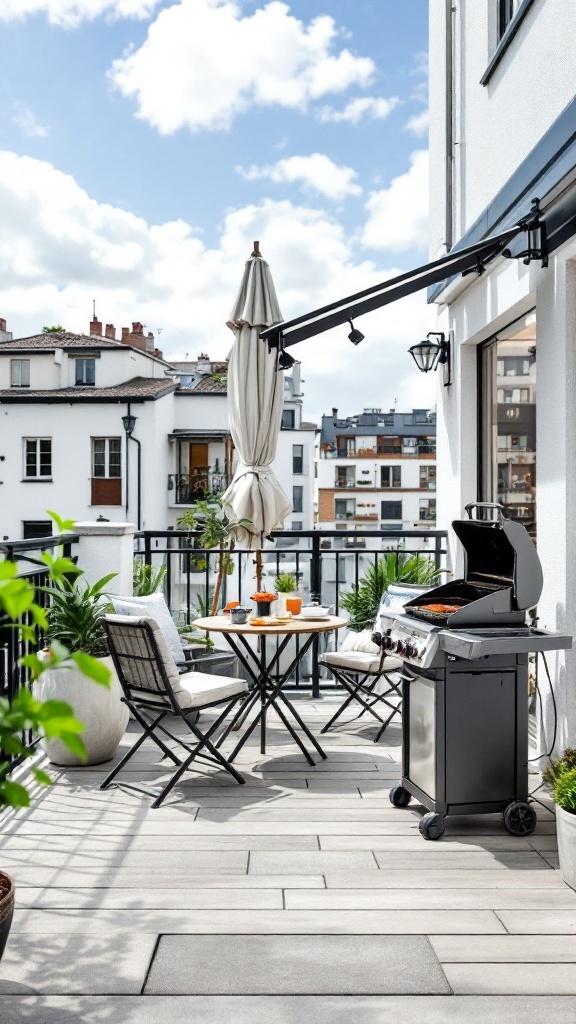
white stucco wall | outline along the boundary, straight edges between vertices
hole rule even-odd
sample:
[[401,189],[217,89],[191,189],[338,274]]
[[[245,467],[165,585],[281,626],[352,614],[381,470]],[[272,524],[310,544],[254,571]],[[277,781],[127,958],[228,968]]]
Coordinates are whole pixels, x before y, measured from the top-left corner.
[[[576,94],[576,64],[573,46],[567,44],[576,38],[576,4],[568,0],[538,0],[533,4],[487,85],[478,84],[496,47],[497,4],[494,0],[459,0],[454,7],[454,168],[455,242],[475,220]],[[445,0],[430,0],[430,89],[431,215],[430,248],[432,255],[438,255],[444,242],[446,81],[445,76]]]

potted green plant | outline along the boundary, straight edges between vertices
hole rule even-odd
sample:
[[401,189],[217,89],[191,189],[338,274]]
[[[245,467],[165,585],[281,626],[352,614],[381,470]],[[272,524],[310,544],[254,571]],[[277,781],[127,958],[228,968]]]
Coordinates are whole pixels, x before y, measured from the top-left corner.
[[235,545],[236,533],[240,527],[249,527],[253,525],[250,520],[243,519],[236,522],[228,519],[223,509],[222,494],[215,494],[204,500],[197,500],[177,521],[178,527],[200,531],[199,541],[202,548],[207,549],[217,548],[217,578],[213,593],[210,614],[215,616],[219,607],[220,594],[225,576],[233,573],[233,564],[232,553]]
[[437,568],[433,560],[428,556],[411,555],[401,551],[394,551],[379,559],[377,563],[370,566],[357,585],[343,595],[340,601],[340,607],[350,615],[349,629],[360,631],[368,624],[374,622],[384,596],[387,592],[397,590],[392,596],[397,597],[403,594],[406,601],[436,584],[444,570]]
[[547,766],[542,773],[543,780],[552,790],[556,806],[556,822],[560,870],[563,878],[572,888],[576,890],[576,748],[567,748],[559,759]]
[[[52,700],[42,702],[36,698],[28,685],[24,685],[12,700],[0,697],[0,812],[8,808],[30,806],[30,794],[25,781],[15,782],[10,776],[13,768],[36,754],[36,742],[27,743],[23,737],[29,732],[48,738],[58,738],[63,745],[83,759],[85,750],[81,735],[84,730],[83,724],[75,718],[70,704]],[[12,630],[17,632],[19,640],[33,646],[38,643],[38,631],[48,629],[47,613],[37,602],[34,588],[30,581],[17,576],[17,565],[9,560],[0,561],[0,631]],[[73,663],[87,677],[105,687],[109,687],[109,673],[87,653],[80,651],[72,652],[55,642],[49,658],[42,658],[34,651],[21,658],[19,663],[32,681],[37,683],[48,669]],[[15,886],[11,877],[0,870],[0,960],[4,952],[13,917]],[[52,584],[62,579],[64,574],[76,571],[70,559],[43,553],[42,558]],[[51,784],[51,779],[40,767],[32,766],[29,773],[35,782],[45,786]],[[74,525],[69,521],[59,520],[65,530]]]
[[146,563],[140,559],[134,559],[133,564],[133,596],[138,597],[149,596],[157,592],[161,589],[168,569],[165,565],[155,566]]
[[297,578],[293,573],[285,572],[279,574],[275,580],[275,585],[278,596],[277,609],[279,614],[286,615],[287,607],[286,603],[289,598],[293,597],[297,589]]
[[35,694],[39,699],[65,701],[72,706],[75,716],[85,723],[84,743],[86,757],[81,757],[55,737],[45,737],[41,743],[51,762],[62,765],[99,764],[112,758],[128,725],[129,713],[127,706],[121,701],[122,691],[109,654],[102,621],[107,610],[106,587],[117,574],[109,574],[90,586],[82,577],[84,573],[74,566],[73,571],[54,580],[55,586],[40,588],[51,595],[52,604],[48,613],[47,640],[49,652],[64,648],[72,652],[82,651],[91,656],[111,680],[111,685],[105,690],[90,686],[80,666],[73,664],[49,666],[35,685]]

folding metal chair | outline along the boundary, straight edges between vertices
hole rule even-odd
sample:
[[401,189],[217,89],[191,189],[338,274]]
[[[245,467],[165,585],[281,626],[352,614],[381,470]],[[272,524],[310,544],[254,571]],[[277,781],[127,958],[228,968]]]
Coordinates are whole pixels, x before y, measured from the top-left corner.
[[[123,692],[123,699],[144,732],[101,784],[101,789],[107,788],[147,738],[153,739],[165,757],[174,762],[178,767],[167,784],[157,795],[151,806],[158,808],[194,761],[202,761],[225,768],[240,785],[246,782],[211,740],[235,704],[247,694],[248,686],[244,679],[210,675],[195,671],[193,662],[179,668],[172,657],[160,628],[154,620],[146,617],[106,615],[104,621],[110,652]],[[196,742],[187,742],[161,724],[169,716],[180,719],[192,734]],[[198,713],[222,705],[224,709],[203,733],[197,723]],[[182,759],[167,745],[162,735],[185,749],[186,755]],[[122,782],[123,785],[149,792],[144,786]]]
[[[361,706],[362,710],[352,719],[348,720],[347,724],[366,713],[370,714],[382,725],[373,742],[378,742],[395,715],[400,715],[402,703],[401,680],[392,675],[402,667],[402,661],[398,658],[388,655],[370,640],[372,630],[365,630],[359,633],[349,633],[338,652],[329,652],[320,656],[319,661],[328,668],[336,680],[347,690],[349,695],[326,725],[320,731],[324,733],[334,726],[345,710],[355,701]],[[379,705],[390,712],[385,719],[374,708]],[[397,698],[398,703],[393,703],[389,698]],[[384,687],[381,691],[379,687],[383,680]]]

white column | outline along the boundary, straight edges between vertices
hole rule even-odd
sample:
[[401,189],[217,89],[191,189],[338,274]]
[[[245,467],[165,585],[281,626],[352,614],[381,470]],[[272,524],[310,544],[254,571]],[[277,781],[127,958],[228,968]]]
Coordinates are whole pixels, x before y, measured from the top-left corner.
[[[537,543],[544,574],[544,590],[538,606],[539,626],[576,636],[576,535],[574,527],[576,507],[576,261],[567,259],[565,254],[551,259],[549,268],[538,273],[537,310]],[[576,735],[576,661],[574,652],[561,650],[547,655],[557,705],[558,725],[555,749],[556,756],[567,746],[574,746]],[[554,708],[544,666],[539,664],[539,685],[544,711],[544,720],[539,725],[539,751],[550,750],[554,727]],[[573,255],[576,246],[570,246]]]
[[84,578],[90,585],[112,572],[119,574],[110,583],[107,588],[109,592],[125,596],[133,595],[133,562],[135,525],[130,523],[85,521],[76,523],[73,532],[79,536],[79,542],[76,551],[78,555],[78,565],[84,572]]

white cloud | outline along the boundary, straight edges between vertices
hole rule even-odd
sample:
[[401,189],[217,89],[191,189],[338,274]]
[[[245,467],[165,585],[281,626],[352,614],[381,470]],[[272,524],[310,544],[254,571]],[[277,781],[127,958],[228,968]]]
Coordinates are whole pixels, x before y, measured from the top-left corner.
[[429,127],[429,113],[427,109],[418,114],[411,116],[405,126],[406,130],[417,136],[423,136],[427,135]]
[[172,6],[161,11],[149,28],[147,38],[141,47],[125,54],[114,62],[109,73],[111,82],[126,97],[136,101],[138,117],[145,120],[163,134],[170,134],[186,126],[192,131],[228,129],[235,118],[253,106],[276,106],[304,111],[310,102],[334,93],[342,93],[351,86],[367,86],[376,70],[371,58],[354,56],[348,49],[338,49],[338,29],[332,16],[320,15],[306,24],[292,15],[287,4],[274,0],[244,17],[242,5],[234,0],[181,0]]
[[399,97],[359,97],[348,102],[344,108],[339,111],[327,106],[320,109],[318,116],[321,121],[328,122],[345,122],[357,124],[364,118],[369,118],[373,120],[385,119],[400,102]]
[[428,169],[429,165],[428,152],[423,149],[413,153],[410,158],[411,164],[408,171],[392,180],[388,187],[372,193],[366,205],[368,217],[361,234],[363,244],[374,249],[385,249],[393,251],[403,251],[413,248],[426,247],[427,243],[429,197],[428,192]]
[[[232,337],[225,326],[254,237],[260,239],[264,257],[269,259],[284,316],[293,317],[375,284],[398,271],[356,258],[343,225],[320,209],[288,202],[268,200],[227,213],[217,244],[209,249],[192,226],[182,220],[153,225],[119,208],[96,202],[70,177],[45,162],[0,151],[0,274],[3,284],[0,314],[17,337],[35,333],[46,323],[62,323],[70,330],[87,332],[95,296],[100,319],[120,327],[138,319],[154,331],[162,326],[160,343],[166,355],[175,357],[207,351],[214,359],[226,357]],[[415,295],[358,321],[366,340],[356,349],[348,342],[346,325],[292,349],[304,365],[306,418],[315,418],[335,405],[351,414],[366,405],[388,406],[397,396],[403,405],[425,405],[433,399],[405,350],[431,328],[430,311],[423,295]]]
[[315,153],[308,156],[294,156],[282,159],[276,165],[260,167],[253,165],[248,168],[237,167],[236,170],[247,180],[255,180],[266,178],[277,184],[301,183],[306,190],[318,193],[336,201],[340,201],[351,195],[360,195],[363,189],[354,181],[358,173],[348,166],[336,164],[324,154]]
[[46,15],[50,23],[60,27],[73,28],[83,21],[92,20],[102,15],[115,19],[126,18],[146,18],[152,14],[160,0],[0,0],[0,20],[21,20],[28,16],[41,14]]
[[14,112],[11,118],[12,122],[18,126],[26,137],[45,137],[49,134],[47,128],[39,122],[31,109],[24,102],[18,102],[14,104]]

